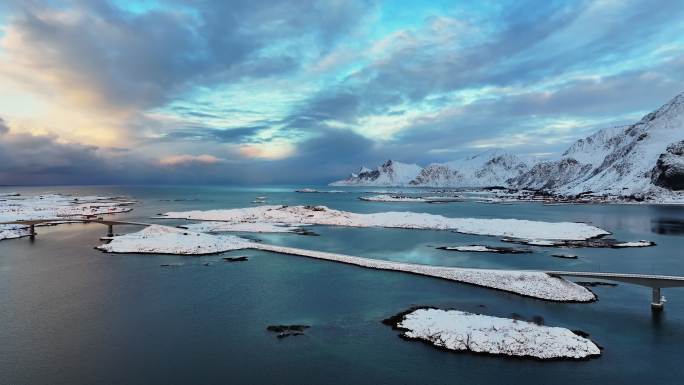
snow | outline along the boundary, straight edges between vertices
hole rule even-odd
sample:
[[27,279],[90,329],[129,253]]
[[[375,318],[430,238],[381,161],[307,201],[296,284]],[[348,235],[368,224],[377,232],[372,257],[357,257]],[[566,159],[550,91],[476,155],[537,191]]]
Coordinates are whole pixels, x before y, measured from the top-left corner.
[[463,200],[463,198],[455,196],[414,196],[390,194],[380,194],[376,195],[370,196],[365,196],[359,197],[360,200],[376,202],[415,202],[438,203],[458,202]]
[[441,164],[431,164],[424,168],[421,173],[409,184],[415,186],[444,187],[481,187],[504,186],[508,185],[507,180],[519,176],[530,168],[532,160],[508,153],[499,149],[493,149],[466,158]]
[[366,201],[383,202],[425,202],[426,200],[421,197],[415,197],[398,195],[378,194],[380,195],[367,196],[363,196],[358,199]]
[[402,186],[406,185],[420,173],[422,168],[415,164],[408,164],[389,160],[374,170],[369,170],[363,166],[357,173],[353,173],[346,179],[334,182],[329,185],[334,186]]
[[372,259],[346,255],[259,243],[228,235],[213,235],[159,225],[152,225],[138,232],[114,237],[111,242],[97,247],[101,251],[113,253],[142,253],[196,255],[210,254],[242,249],[252,249],[307,257],[344,263],[374,269],[404,272],[433,277],[496,289],[531,297],[554,301],[590,302],[595,299],[594,294],[585,288],[559,277],[554,277],[542,272],[460,268],[406,263]]
[[[86,196],[72,196],[56,194],[48,194],[32,196],[19,196],[12,194],[0,200],[0,222],[11,222],[29,220],[52,219],[64,218],[66,221],[56,222],[50,224],[66,223],[70,219],[83,219],[95,215],[121,213],[133,210],[129,207],[133,202],[114,197]],[[0,225],[0,240],[31,235],[25,226],[12,224]]]
[[403,212],[387,212],[364,214],[335,210],[324,206],[290,206],[273,205],[245,208],[201,211],[169,212],[161,215],[166,218],[213,221],[224,221],[232,223],[247,222],[258,222],[300,224],[304,223],[322,225],[358,227],[374,227],[443,230],[449,230],[469,234],[498,236],[527,239],[570,240],[582,240],[608,234],[605,230],[584,223],[562,222],[547,222],[512,219],[451,218],[427,213]]
[[525,244],[535,246],[556,246],[557,244],[558,243],[549,240],[535,239],[531,239],[533,240],[528,240],[524,241]]
[[296,255],[351,264],[358,266],[382,270],[398,271],[439,278],[501,290],[531,297],[555,301],[589,302],[595,300],[595,295],[585,288],[558,277],[553,277],[543,272],[449,267],[405,263],[373,259],[295,248],[256,243],[250,248],[285,254]]
[[414,164],[408,164],[392,161],[388,161],[374,170],[370,170],[364,167],[357,172],[352,174],[346,179],[331,183],[331,185],[346,186],[415,186],[438,187],[486,187],[507,185],[507,180],[518,176],[529,169],[532,160],[505,152],[499,149],[493,149],[452,162],[431,164],[424,168]]
[[0,225],[0,240],[9,239],[13,239],[28,236],[30,235],[30,228],[27,226],[11,224],[6,225]]
[[616,248],[637,247],[645,247],[652,246],[655,244],[651,241],[641,240],[639,241],[625,242],[613,244],[612,247]]
[[525,321],[475,314],[457,310],[448,310],[421,308],[404,315],[396,327],[403,331],[402,335],[407,338],[422,340],[438,347],[456,351],[467,351],[517,357],[529,357],[539,359],[584,359],[601,355],[599,347],[589,339],[578,335],[566,328],[545,326]]
[[465,246],[448,246],[443,248],[446,250],[454,251],[469,252],[496,252],[497,250],[498,249],[493,249],[486,246],[478,245],[469,245]]
[[[659,158],[663,155],[667,156],[667,147],[684,140],[684,94],[680,94],[655,111],[646,115],[638,122],[628,126],[607,128],[574,143],[558,160],[539,164],[526,173],[510,182],[517,188],[540,188],[556,194],[565,195],[576,195],[588,191],[597,196],[605,195],[614,197],[641,196],[648,198],[646,203],[684,203],[684,193],[670,190],[656,186],[653,180]],[[671,161],[683,163],[682,157],[671,156]]]
[[345,185],[385,185],[441,187],[481,187],[506,186],[515,189],[539,189],[557,196],[575,197],[584,192],[600,201],[617,201],[632,200],[638,202],[654,204],[684,204],[684,152],[669,150],[684,148],[684,92],[632,125],[605,128],[572,144],[558,159],[538,162],[499,150],[491,150],[475,156],[450,162],[432,164],[418,171],[413,179],[388,178],[384,165],[373,171],[357,174],[336,184]]
[[151,225],[138,232],[113,237],[110,243],[104,244],[96,248],[102,251],[112,253],[142,253],[188,255],[197,255],[212,254],[248,248],[252,242],[235,236],[227,235],[213,235],[166,226],[156,225]]

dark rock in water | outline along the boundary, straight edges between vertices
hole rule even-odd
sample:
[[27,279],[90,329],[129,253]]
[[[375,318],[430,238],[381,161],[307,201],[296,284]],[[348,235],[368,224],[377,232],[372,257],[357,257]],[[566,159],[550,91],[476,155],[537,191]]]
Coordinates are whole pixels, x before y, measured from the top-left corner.
[[262,243],[263,241],[263,240],[252,235],[242,235],[239,237],[250,240],[257,243]]
[[245,256],[238,256],[236,257],[223,257],[222,259],[226,262],[234,262],[247,261],[249,257]]
[[321,235],[317,233],[307,229],[301,228],[297,228],[291,232],[299,235],[312,236],[319,236]]
[[[521,254],[532,253],[533,251],[529,249],[518,248],[504,247],[495,246],[475,245],[468,245],[464,246],[446,246],[436,247],[437,249],[450,251],[463,252],[488,253],[511,254]],[[470,248],[476,248],[481,247],[486,248],[486,250],[474,249],[467,249]]]
[[211,266],[211,263],[210,262],[206,262],[202,265],[205,266]]
[[271,325],[267,327],[268,331],[281,333],[284,332],[302,332],[307,329],[311,327],[307,325],[293,324],[295,325]]
[[307,325],[300,325],[297,324],[293,325],[271,325],[266,328],[269,332],[279,333],[275,336],[279,339],[285,338],[291,336],[295,336],[304,335],[304,330],[305,330],[311,327]]
[[652,173],[652,182],[656,185],[672,190],[684,190],[684,140],[682,141],[673,143],[668,146],[666,153],[661,154]]
[[577,281],[576,284],[587,287],[591,287],[604,286],[614,287],[618,286],[618,284],[605,282],[595,281]]
[[[501,238],[502,242],[516,243],[526,245],[561,248],[622,248],[643,247],[656,246],[655,242],[642,240],[634,242],[627,242],[621,241],[611,238],[595,238],[584,240],[559,240],[551,241],[547,244],[535,243],[537,242],[524,239],[508,238]],[[560,257],[561,254],[554,254],[553,257]]]
[[164,264],[160,264],[160,267],[178,267],[182,265],[183,264],[177,263],[162,263]]

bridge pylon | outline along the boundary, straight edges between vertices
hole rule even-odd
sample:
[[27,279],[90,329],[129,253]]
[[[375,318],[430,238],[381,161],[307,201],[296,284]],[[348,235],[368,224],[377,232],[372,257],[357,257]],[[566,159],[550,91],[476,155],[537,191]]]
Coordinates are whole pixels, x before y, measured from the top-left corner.
[[661,291],[660,288],[654,288],[656,287],[652,288],[652,298],[651,307],[652,311],[662,311],[664,307],[665,298],[661,295]]

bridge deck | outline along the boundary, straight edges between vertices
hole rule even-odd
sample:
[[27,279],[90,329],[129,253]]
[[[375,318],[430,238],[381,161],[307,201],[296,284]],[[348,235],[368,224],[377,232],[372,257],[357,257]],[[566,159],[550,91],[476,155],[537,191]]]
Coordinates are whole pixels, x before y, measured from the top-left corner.
[[72,217],[64,217],[62,218],[40,219],[24,220],[8,221],[4,222],[0,222],[0,225],[14,224],[19,225],[34,225],[46,223],[65,222],[88,223],[98,223],[106,225],[130,225],[147,226],[154,225],[151,223],[138,222],[130,221],[124,221],[100,219],[96,219]]

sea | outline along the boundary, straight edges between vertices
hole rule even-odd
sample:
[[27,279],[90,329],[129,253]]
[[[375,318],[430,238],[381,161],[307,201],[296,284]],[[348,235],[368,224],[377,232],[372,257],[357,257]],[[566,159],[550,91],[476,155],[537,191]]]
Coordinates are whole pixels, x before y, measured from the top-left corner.
[[[529,384],[684,384],[684,288],[662,289],[667,300],[663,312],[651,312],[651,288],[626,284],[591,287],[600,299],[592,303],[554,303],[460,283],[390,271],[379,271],[327,261],[249,250],[200,257],[164,255],[106,254],[94,249],[107,231],[101,224],[69,224],[37,228],[37,237],[0,241],[0,385],[46,384]],[[198,186],[53,186],[49,187],[0,187],[0,192],[125,196],[137,201],[131,212],[110,216],[114,219],[178,225],[184,221],[154,219],[155,214],[172,211],[251,207],[256,196],[267,196],[267,204],[320,205],[356,212],[415,211],[454,217],[495,218],[588,222],[611,232],[611,237],[625,241],[654,240],[655,247],[621,249],[532,247],[532,254],[469,253],[441,250],[436,247],[472,244],[510,246],[496,237],[467,235],[446,231],[311,226],[317,236],[290,234],[239,234],[268,243],[388,260],[445,266],[642,273],[684,275],[684,206],[585,204],[545,205],[538,202],[495,204],[470,201],[441,204],[360,201],[375,188],[333,188],[339,193],[296,193],[295,188],[334,189],[326,186],[271,186],[249,187]],[[406,340],[382,320],[415,306],[431,306],[509,318],[531,319],[539,316],[546,325],[585,331],[603,349],[601,357],[584,361],[544,361],[443,351],[424,343]],[[309,324],[303,335],[279,338],[267,329],[269,325]],[[247,261],[230,263],[222,261],[223,256],[249,256]],[[137,232],[138,226],[115,226],[115,233]],[[552,253],[577,254],[577,259],[553,258]]]

